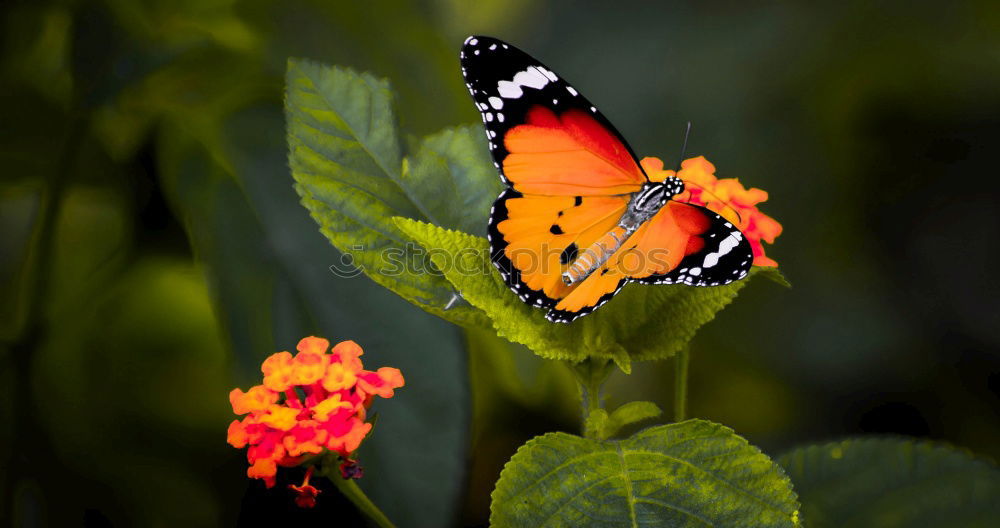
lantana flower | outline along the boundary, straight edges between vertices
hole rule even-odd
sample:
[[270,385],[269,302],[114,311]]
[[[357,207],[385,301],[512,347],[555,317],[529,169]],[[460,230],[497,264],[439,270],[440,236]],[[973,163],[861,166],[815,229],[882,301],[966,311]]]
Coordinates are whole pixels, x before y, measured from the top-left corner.
[[[234,413],[245,417],[230,423],[227,440],[235,448],[247,447],[248,477],[262,479],[268,488],[275,486],[277,467],[290,467],[298,465],[308,458],[331,452],[340,456],[343,478],[359,478],[362,473],[360,466],[351,457],[373,426],[366,421],[366,414],[374,397],[392,398],[395,389],[404,386],[403,376],[397,368],[383,367],[375,371],[364,370],[360,357],[364,351],[353,341],[338,342],[329,353],[330,341],[317,337],[306,337],[299,342],[295,356],[286,351],[272,354],[262,364],[263,382],[245,392],[236,387],[229,396]],[[318,490],[308,483],[313,470],[310,466],[302,486],[290,486],[298,493],[297,504],[306,507],[313,505]]]
[[[760,211],[756,205],[768,199],[768,192],[757,188],[746,189],[736,178],[718,179],[715,175],[715,166],[703,157],[685,159],[676,175],[684,181],[686,189],[676,200],[703,206],[719,214],[734,224],[744,233],[751,245],[754,258],[753,265],[777,267],[777,262],[765,255],[762,241],[772,244],[782,231],[782,227],[780,223]],[[646,157],[640,162],[646,173],[652,181],[662,181],[667,177],[675,174],[674,170],[663,170],[663,161],[654,157]]]

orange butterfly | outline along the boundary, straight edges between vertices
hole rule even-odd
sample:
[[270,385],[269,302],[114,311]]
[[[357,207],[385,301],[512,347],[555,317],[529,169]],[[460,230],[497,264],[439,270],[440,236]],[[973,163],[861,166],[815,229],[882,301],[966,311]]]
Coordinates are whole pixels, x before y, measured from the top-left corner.
[[474,36],[466,39],[460,56],[466,84],[482,116],[494,163],[508,188],[499,196],[491,210],[488,232],[493,262],[508,285],[528,304],[548,310],[546,317],[553,322],[569,322],[603,305],[628,282],[714,286],[745,278],[754,259],[747,237],[729,221],[705,207],[671,200],[684,191],[684,182],[674,175],[655,182],[646,175],[631,148],[605,117],[573,87],[535,59],[507,43],[490,37]]

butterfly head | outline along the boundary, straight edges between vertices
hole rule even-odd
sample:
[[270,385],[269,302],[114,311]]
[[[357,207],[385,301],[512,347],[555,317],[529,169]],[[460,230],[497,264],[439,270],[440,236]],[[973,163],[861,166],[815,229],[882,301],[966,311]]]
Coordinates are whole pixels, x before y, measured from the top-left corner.
[[647,183],[637,194],[633,200],[632,205],[635,211],[650,216],[664,206],[668,200],[684,191],[684,182],[675,176],[670,176],[661,182],[653,183]]

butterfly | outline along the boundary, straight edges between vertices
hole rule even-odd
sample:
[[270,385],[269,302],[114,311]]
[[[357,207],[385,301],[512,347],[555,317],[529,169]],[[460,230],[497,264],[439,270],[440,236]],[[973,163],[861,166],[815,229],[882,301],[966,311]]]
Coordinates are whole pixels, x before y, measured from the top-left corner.
[[471,36],[465,41],[460,54],[463,77],[482,118],[494,164],[507,187],[494,202],[487,227],[492,260],[505,282],[524,302],[547,311],[546,318],[554,322],[568,323],[602,306],[629,282],[699,286],[723,285],[746,277],[753,261],[751,246],[742,232],[724,217],[699,205],[673,200],[685,190],[685,182],[673,175],[656,182],[647,176],[630,146],[608,120],[579,91],[539,61],[506,42],[485,36]]

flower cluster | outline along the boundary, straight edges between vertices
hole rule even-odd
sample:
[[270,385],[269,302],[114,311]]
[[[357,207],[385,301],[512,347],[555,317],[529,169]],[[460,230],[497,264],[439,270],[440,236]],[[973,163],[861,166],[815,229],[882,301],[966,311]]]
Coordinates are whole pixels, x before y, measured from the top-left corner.
[[[777,266],[777,262],[765,255],[761,240],[771,243],[782,233],[782,225],[758,209],[757,204],[768,200],[768,192],[755,188],[746,189],[736,178],[718,179],[715,175],[715,166],[702,156],[684,160],[677,174],[685,183],[686,191],[675,200],[701,205],[720,214],[739,228],[746,236],[752,247],[754,258],[753,264],[757,266]],[[648,157],[641,160],[641,165],[651,180],[660,181],[676,173],[672,170],[663,170],[663,161],[654,157]]]
[[[360,477],[360,468],[350,457],[373,427],[365,421],[367,411],[375,395],[391,399],[395,388],[404,386],[404,380],[398,368],[383,367],[374,372],[364,370],[360,357],[364,351],[353,341],[339,342],[328,354],[329,340],[309,336],[298,343],[296,356],[282,351],[271,355],[262,363],[263,383],[244,392],[238,388],[229,393],[234,414],[248,416],[230,423],[227,442],[238,449],[248,445],[249,477],[263,479],[268,487],[274,486],[278,466],[289,467],[297,465],[309,456],[322,454],[326,451],[337,453],[343,461],[342,470],[347,477]],[[302,487],[314,496],[318,491],[308,485],[308,475]]]

